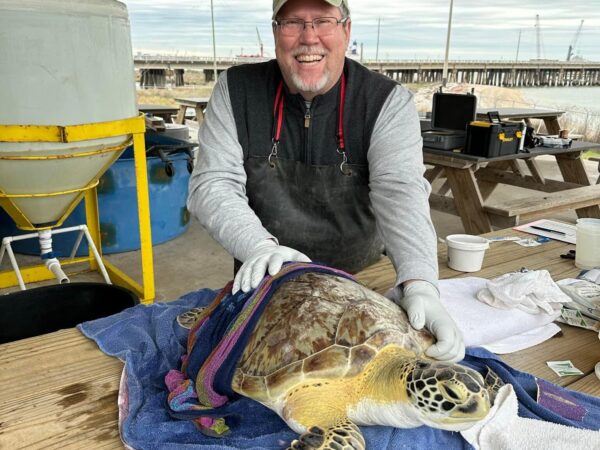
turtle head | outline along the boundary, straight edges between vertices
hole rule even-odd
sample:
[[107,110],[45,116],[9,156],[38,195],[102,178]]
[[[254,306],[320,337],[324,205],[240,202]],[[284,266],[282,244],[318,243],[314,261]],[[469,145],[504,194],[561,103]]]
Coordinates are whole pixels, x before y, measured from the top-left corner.
[[467,429],[475,422],[484,418],[490,410],[491,404],[488,391],[485,386],[483,377],[475,371],[469,368],[455,364],[423,360],[417,360],[412,371],[407,372],[406,385],[408,400],[423,423],[430,426],[447,430],[456,431]]

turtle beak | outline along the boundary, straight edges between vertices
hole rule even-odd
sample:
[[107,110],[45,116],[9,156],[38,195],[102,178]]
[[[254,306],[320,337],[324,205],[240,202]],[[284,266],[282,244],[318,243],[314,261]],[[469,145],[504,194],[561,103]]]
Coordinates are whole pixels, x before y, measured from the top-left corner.
[[465,404],[457,406],[450,416],[453,419],[476,421],[480,420],[486,417],[489,412],[491,407],[489,399],[486,395],[473,395]]

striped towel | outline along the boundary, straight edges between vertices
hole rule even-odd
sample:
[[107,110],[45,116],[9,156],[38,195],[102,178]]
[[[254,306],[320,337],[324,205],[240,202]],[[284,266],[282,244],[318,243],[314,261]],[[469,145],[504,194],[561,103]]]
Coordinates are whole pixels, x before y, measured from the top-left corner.
[[164,379],[169,391],[168,400],[169,412],[174,418],[193,420],[203,433],[213,436],[221,436],[228,432],[230,427],[239,419],[240,413],[235,407],[235,400],[238,395],[231,390],[231,383],[235,369],[253,329],[273,294],[282,283],[308,272],[327,273],[356,281],[353,277],[345,272],[315,263],[288,262],[274,277],[267,275],[253,292],[231,294],[232,282],[225,286],[212,303],[202,312],[194,326],[190,330],[187,343],[187,354],[183,356],[181,370],[170,370]]

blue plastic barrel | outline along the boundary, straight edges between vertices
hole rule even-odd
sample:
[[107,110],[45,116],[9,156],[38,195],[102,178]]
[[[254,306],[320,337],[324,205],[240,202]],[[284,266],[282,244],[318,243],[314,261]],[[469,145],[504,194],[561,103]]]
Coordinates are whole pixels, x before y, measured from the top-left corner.
[[[133,149],[129,148],[108,170],[101,178],[98,188],[99,215],[103,254],[107,254],[131,251],[140,249],[137,203]],[[189,176],[187,154],[170,154],[168,158],[172,163],[173,175],[169,177],[165,164],[158,156],[147,156],[147,169],[153,246],[168,241],[186,232],[189,224],[189,214],[185,206],[188,190]],[[53,235],[53,250],[60,256],[69,256],[78,232]],[[0,208],[0,237],[30,233],[17,229],[12,219],[4,210]],[[15,252],[36,255],[40,253],[39,243],[35,238],[22,241],[16,241],[11,244]],[[63,227],[73,226],[86,223],[84,202],[82,201],[64,223]],[[84,238],[77,253],[78,256],[87,255],[88,249]]]

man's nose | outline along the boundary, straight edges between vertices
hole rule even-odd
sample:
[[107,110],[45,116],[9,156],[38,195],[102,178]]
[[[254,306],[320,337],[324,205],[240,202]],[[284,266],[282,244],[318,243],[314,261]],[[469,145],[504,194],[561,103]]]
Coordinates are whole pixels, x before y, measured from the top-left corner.
[[301,40],[304,42],[315,42],[319,40],[319,38],[312,22],[305,22],[303,32],[302,30],[301,36]]

